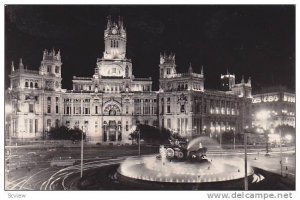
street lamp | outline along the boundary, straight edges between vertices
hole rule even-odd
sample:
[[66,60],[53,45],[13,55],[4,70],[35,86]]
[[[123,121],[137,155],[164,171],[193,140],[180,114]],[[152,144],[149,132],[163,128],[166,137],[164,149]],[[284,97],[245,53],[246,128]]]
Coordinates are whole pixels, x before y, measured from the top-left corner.
[[81,165],[80,174],[80,178],[82,178],[83,172],[83,134],[84,136],[83,125],[82,127],[81,142]]
[[138,154],[140,157],[141,152],[140,139],[140,131],[137,127],[137,131],[136,129],[138,136]]

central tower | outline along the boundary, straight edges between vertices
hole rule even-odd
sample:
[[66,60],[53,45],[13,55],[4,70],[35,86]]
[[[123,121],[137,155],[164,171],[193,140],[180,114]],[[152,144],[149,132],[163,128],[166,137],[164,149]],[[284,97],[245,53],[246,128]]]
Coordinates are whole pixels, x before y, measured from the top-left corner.
[[105,29],[104,33],[105,49],[105,50],[103,54],[103,58],[106,59],[125,59],[126,55],[126,32],[123,25],[123,21],[120,16],[117,21],[113,21],[110,15],[108,18],[106,31]]
[[129,79],[132,78],[132,65],[131,60],[126,58],[126,48],[127,36],[123,21],[121,17],[113,20],[111,16],[107,16],[107,26],[104,32],[104,39],[105,49],[103,53],[103,57],[97,60],[97,67],[95,73],[95,78],[99,77],[100,78],[108,77],[121,78]]

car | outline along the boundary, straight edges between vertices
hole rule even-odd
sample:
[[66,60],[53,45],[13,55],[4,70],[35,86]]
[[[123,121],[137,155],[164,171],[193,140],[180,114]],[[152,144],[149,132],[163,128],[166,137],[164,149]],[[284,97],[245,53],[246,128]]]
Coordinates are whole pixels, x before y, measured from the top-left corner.
[[72,159],[72,157],[55,157],[57,158],[53,158],[50,163],[50,166],[54,167],[58,166],[56,167],[65,167],[74,165],[76,161],[75,159]]

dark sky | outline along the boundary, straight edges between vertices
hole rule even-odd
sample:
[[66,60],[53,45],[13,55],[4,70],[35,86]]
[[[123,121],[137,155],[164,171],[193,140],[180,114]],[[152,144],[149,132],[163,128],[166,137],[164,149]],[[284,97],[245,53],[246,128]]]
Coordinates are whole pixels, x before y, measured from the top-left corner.
[[164,51],[176,53],[177,72],[186,72],[190,61],[195,72],[200,72],[202,64],[204,66],[205,88],[218,89],[220,75],[228,70],[236,75],[239,82],[243,73],[246,80],[250,75],[252,79],[252,86],[254,91],[265,86],[284,85],[293,90],[295,89],[295,6],[289,5],[249,6],[195,5],[177,6],[171,5],[161,6],[105,6],[101,5],[85,6],[80,5],[74,6],[40,6],[24,5],[20,6],[8,5],[5,9],[5,88],[9,86],[8,74],[10,73],[10,64],[13,59],[17,65],[19,58],[23,57],[23,62],[30,69],[38,69],[44,49],[60,49],[62,54],[62,66],[63,88],[71,89],[72,82],[72,76],[93,76],[96,59],[102,57],[104,49],[103,33],[108,15],[123,16],[127,32],[127,58],[131,58],[133,63],[133,72],[136,77],[153,77],[154,89],[158,89],[158,75],[159,53]]

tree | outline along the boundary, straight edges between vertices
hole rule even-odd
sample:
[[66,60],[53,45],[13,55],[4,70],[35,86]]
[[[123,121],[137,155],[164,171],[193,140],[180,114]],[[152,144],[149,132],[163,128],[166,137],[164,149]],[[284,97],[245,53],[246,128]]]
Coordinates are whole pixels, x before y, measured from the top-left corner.
[[231,129],[230,131],[226,131],[223,133],[222,134],[222,143],[227,144],[233,144],[234,138],[234,133]]
[[159,128],[152,126],[141,124],[139,126],[138,124],[136,131],[130,134],[132,140],[138,141],[139,135],[137,134],[140,134],[140,138],[144,140],[145,142],[150,143],[165,144],[170,142],[168,141],[172,138],[170,137],[179,137],[175,135],[171,135],[173,134],[168,130],[164,128]]
[[[83,131],[82,130],[78,128],[70,129],[65,126],[62,126],[58,127],[52,127],[48,133],[48,136],[50,140],[73,140],[71,141],[77,140],[81,140],[81,136],[83,133]],[[84,133],[83,137],[85,140],[86,135]]]

